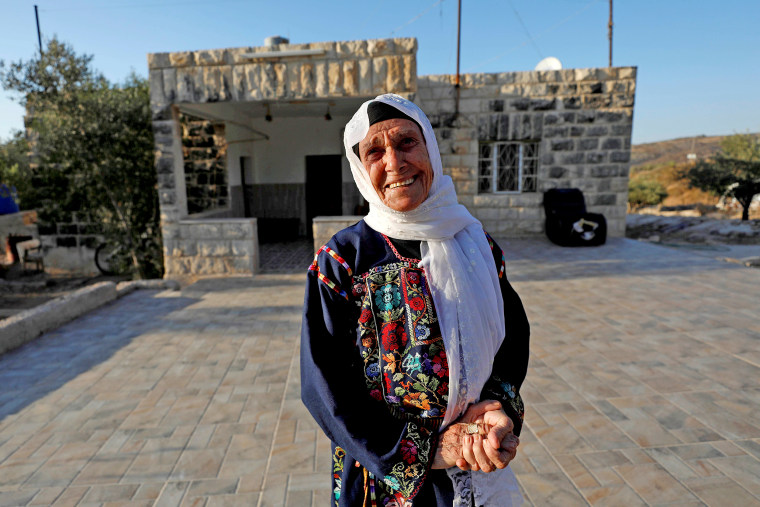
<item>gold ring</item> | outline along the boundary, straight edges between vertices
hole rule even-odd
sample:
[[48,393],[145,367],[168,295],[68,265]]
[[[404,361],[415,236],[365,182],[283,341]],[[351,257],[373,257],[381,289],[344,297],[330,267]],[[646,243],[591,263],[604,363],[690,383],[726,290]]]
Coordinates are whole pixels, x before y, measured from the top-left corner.
[[476,423],[468,423],[466,429],[466,433],[469,434],[478,434],[479,432],[479,425]]

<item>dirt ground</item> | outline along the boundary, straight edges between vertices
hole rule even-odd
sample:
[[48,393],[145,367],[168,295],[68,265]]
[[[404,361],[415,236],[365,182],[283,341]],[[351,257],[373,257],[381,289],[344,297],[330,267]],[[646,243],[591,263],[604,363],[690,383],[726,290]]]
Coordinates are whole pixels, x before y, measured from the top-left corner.
[[6,318],[27,309],[34,307],[83,287],[104,281],[124,281],[126,277],[108,276],[81,276],[68,274],[64,272],[56,273],[34,273],[24,272],[19,265],[5,266],[2,279],[0,277],[0,319]]

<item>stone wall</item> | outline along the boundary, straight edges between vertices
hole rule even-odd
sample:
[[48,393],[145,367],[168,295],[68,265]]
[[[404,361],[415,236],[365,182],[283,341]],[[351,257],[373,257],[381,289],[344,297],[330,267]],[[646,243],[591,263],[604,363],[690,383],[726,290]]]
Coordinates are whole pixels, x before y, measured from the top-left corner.
[[[148,61],[151,97],[154,112],[162,116],[162,110],[174,103],[200,103],[226,101],[286,100],[304,98],[352,97],[371,96],[391,90],[398,92],[413,92],[416,88],[416,57],[417,41],[413,38],[386,39],[296,44],[282,44],[270,46],[149,54]],[[301,50],[321,50],[322,54],[276,57],[270,53]]]
[[174,278],[190,275],[253,275],[259,271],[259,256],[257,236],[257,223],[255,218],[239,219],[219,219],[185,220],[180,221],[173,227],[169,229],[172,233],[171,237],[164,236],[166,278]]
[[312,226],[314,250],[316,252],[319,248],[327,243],[335,233],[358,222],[364,218],[363,216],[358,216],[348,215],[350,216],[314,217]]
[[93,221],[91,217],[84,213],[72,213],[68,222],[61,222],[54,224],[40,224],[39,228],[40,238],[45,258],[45,267],[80,274],[97,274],[98,270],[94,262],[95,252],[99,244],[103,242],[102,230],[99,224]]
[[225,125],[221,123],[215,123],[188,115],[180,114],[180,120],[182,127],[182,144],[188,213],[193,214],[218,209],[228,208],[229,202],[227,179],[227,146],[225,136]]
[[[487,230],[498,237],[542,233],[544,229],[543,192],[551,188],[576,187],[583,191],[589,211],[606,215],[610,236],[624,236],[636,71],[632,66],[606,69],[582,69],[463,75],[460,93],[460,118],[454,116],[456,93],[453,76],[420,76],[416,101],[429,117],[438,138],[444,169],[454,179],[459,199],[482,222]],[[539,141],[538,192],[508,193],[478,193],[478,143],[485,141],[516,141],[531,140]]]

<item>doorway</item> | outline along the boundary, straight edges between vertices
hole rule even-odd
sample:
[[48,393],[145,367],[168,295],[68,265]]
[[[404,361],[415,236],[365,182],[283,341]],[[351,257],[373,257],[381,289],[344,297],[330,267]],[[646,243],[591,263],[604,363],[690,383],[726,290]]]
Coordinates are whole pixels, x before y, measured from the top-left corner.
[[312,223],[314,216],[342,216],[342,168],[341,161],[342,155],[337,155],[313,155],[305,157],[306,167],[305,189],[306,211],[306,231],[308,238],[313,238]]

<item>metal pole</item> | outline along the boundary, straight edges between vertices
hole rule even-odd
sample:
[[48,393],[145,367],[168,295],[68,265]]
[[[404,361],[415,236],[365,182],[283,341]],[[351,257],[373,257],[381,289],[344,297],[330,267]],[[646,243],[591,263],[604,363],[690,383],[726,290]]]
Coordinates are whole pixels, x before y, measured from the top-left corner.
[[41,37],[38,12],[38,7],[39,6],[35,5],[34,6],[36,21],[38,40],[40,55],[42,58],[42,50]]
[[455,113],[458,118],[459,112],[460,90],[460,56],[461,34],[461,0],[458,0],[458,10],[457,43],[457,52],[456,75],[455,85],[456,93],[456,104]]
[[613,0],[609,0],[609,15],[608,28],[609,50],[609,67],[611,68],[613,64],[612,56],[613,54]]

